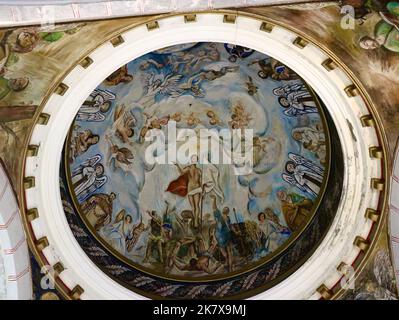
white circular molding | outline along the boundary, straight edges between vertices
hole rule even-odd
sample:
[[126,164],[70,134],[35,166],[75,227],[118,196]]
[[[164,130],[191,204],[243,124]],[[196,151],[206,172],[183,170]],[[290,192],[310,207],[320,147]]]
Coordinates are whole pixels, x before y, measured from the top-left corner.
[[32,289],[31,274],[29,254],[26,238],[21,220],[19,207],[13,191],[12,187],[2,163],[0,161],[0,250],[0,254],[3,265],[5,285],[4,296],[0,296],[0,299],[19,300],[27,300],[32,298]]
[[[42,115],[31,136],[30,145],[39,147],[37,152],[26,159],[25,176],[29,185],[25,191],[26,209],[37,209],[38,214],[31,217],[30,226],[35,239],[46,239],[39,244],[43,256],[50,266],[60,261],[65,268],[58,276],[68,289],[80,288],[79,299],[141,299],[144,298],[123,287],[100,271],[85,254],[73,236],[64,214],[59,189],[59,169],[64,141],[76,114],[86,98],[102,80],[115,70],[132,60],[144,54],[163,47],[190,42],[226,42],[249,47],[277,59],[298,73],[318,94],[326,106],[336,126],[342,144],[345,164],[343,191],[337,214],[327,235],[311,257],[292,275],[272,288],[254,297],[258,299],[318,299],[326,293],[316,291],[322,284],[331,289],[343,276],[336,268],[343,262],[350,266],[359,255],[362,245],[357,246],[353,244],[356,237],[367,239],[373,224],[372,220],[365,217],[367,208],[378,210],[381,192],[378,188],[383,186],[384,169],[377,153],[375,157],[370,156],[369,149],[381,144],[371,117],[361,122],[361,118],[370,114],[366,104],[350,78],[339,66],[330,60],[328,55],[317,46],[300,38],[293,32],[277,25],[273,26],[247,15],[227,16],[221,12],[197,14],[189,17],[181,15],[168,16],[133,28],[123,33],[114,41],[108,41],[93,51],[85,61],[71,70],[45,104]],[[373,188],[372,179],[377,179]]]

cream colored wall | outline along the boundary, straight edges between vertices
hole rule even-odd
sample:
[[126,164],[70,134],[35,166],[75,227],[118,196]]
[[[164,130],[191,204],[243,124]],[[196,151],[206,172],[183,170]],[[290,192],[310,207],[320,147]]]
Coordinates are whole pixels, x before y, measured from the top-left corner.
[[32,286],[30,264],[28,248],[17,201],[12,187],[2,163],[0,163],[0,299],[22,299],[24,300],[32,298]]
[[5,274],[4,265],[4,261],[2,253],[3,251],[0,244],[0,300],[4,300],[6,297],[6,291]]

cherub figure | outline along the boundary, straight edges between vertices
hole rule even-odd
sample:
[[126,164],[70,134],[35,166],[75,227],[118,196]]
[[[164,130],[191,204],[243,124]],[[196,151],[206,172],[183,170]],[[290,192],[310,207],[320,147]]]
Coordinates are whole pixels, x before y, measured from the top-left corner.
[[191,94],[196,97],[200,97],[200,98],[205,96],[204,92],[200,85],[202,81],[213,81],[222,77],[229,73],[237,72],[239,68],[238,66],[226,66],[218,70],[203,70],[189,78],[186,83],[181,84],[177,87],[180,89],[179,95],[181,95],[187,92],[187,93]]
[[114,145],[109,137],[110,136],[106,136],[107,141],[108,141],[110,146],[109,151],[108,163],[111,165],[113,159],[115,161],[114,164],[115,168],[121,168],[125,170],[125,171],[130,168],[131,168],[132,162],[134,158],[132,151],[125,147],[120,147],[115,144]]
[[125,65],[115,71],[110,75],[106,78],[105,83],[110,86],[115,86],[121,83],[128,83],[132,81],[133,80],[133,76],[128,73],[128,69],[127,65]]
[[[140,137],[141,141],[143,141],[148,131],[152,129],[161,129],[163,125],[164,126],[168,124],[168,123],[171,118],[169,115],[159,118],[155,115],[155,112],[151,115],[145,112],[143,112],[143,114],[146,118],[145,124],[141,130],[140,133]],[[181,118],[181,113],[176,113],[173,118],[177,118],[180,122]],[[179,121],[174,120],[177,122]]]
[[256,94],[258,90],[258,88],[254,83],[252,77],[248,76],[248,81],[246,82],[247,90],[248,94],[252,96]]
[[156,69],[160,69],[164,67],[165,65],[156,61],[157,60],[152,59],[148,59],[146,60],[140,64],[139,69],[142,71],[144,71],[152,67],[152,66],[156,68]]
[[86,152],[91,146],[96,145],[99,141],[100,140],[99,135],[93,134],[91,130],[83,130],[85,131],[78,132],[74,134],[71,138],[70,155],[70,161],[72,162],[79,156]]
[[55,42],[63,38],[65,34],[70,35],[74,34],[87,24],[85,23],[79,23],[75,24],[66,24],[54,26],[34,27],[29,27],[18,29],[16,31],[15,43],[12,49],[14,52],[21,53],[30,53],[40,42],[46,43],[50,43]]
[[117,106],[114,115],[114,124],[113,126],[115,135],[118,140],[123,143],[130,143],[130,139],[134,136],[134,128],[137,121],[134,115],[130,111],[126,110],[125,105]]
[[243,129],[249,125],[249,123],[252,119],[252,118],[249,113],[245,111],[245,109],[244,105],[240,102],[239,102],[233,107],[233,112],[231,116],[231,121],[230,119],[229,123],[232,129]]
[[201,121],[196,115],[194,112],[191,112],[186,119],[186,124],[189,126],[193,126],[197,125],[201,123]]
[[216,125],[221,124],[221,120],[220,119],[217,115],[213,110],[208,110],[206,114],[209,119],[209,124],[212,125]]

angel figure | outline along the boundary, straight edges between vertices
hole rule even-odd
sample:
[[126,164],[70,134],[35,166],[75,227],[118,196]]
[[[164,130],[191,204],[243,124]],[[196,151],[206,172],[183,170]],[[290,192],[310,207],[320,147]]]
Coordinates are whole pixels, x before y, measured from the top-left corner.
[[148,59],[146,60],[140,64],[139,69],[142,71],[144,71],[152,67],[155,67],[156,69],[160,69],[164,67],[165,65],[156,61],[157,60],[152,59]]
[[318,109],[314,98],[308,91],[304,90],[299,90],[297,91],[293,91],[278,97],[278,101],[280,105],[284,110],[284,115],[291,117],[295,117],[311,113],[318,113]]
[[199,50],[191,51],[193,50],[188,50],[177,52],[174,54],[168,56],[168,64],[172,66],[173,70],[176,72],[181,71],[185,74],[194,72],[200,68],[204,63],[216,61],[220,60],[220,55],[215,44],[211,44],[206,46],[202,46]]
[[[99,142],[100,138],[98,134],[93,134],[91,130],[86,130],[78,132],[74,131],[73,130],[73,135],[71,137],[70,156],[70,162],[73,162],[79,156],[85,153],[91,146],[95,145]],[[75,126],[76,129],[79,129],[79,126]]]
[[132,81],[133,80],[133,76],[128,73],[128,67],[129,66],[125,65],[115,71],[110,75],[108,76],[104,82],[109,86],[115,86],[121,83],[128,83]]
[[195,97],[201,98],[205,96],[205,94],[203,90],[199,85],[200,81],[198,75],[196,74],[188,79],[187,82],[183,83],[178,86],[180,95],[187,93],[191,94]]
[[126,213],[126,212],[123,208],[116,216],[113,224],[104,227],[101,231],[102,235],[109,241],[113,248],[114,248],[123,254],[127,253],[126,252],[126,243],[129,238],[134,227],[132,216]]
[[292,135],[293,139],[301,143],[304,148],[314,153],[319,160],[323,166],[326,162],[326,158],[327,154],[325,133],[320,125],[314,126],[303,126],[292,129]]
[[287,162],[285,167],[286,173],[283,173],[282,176],[283,180],[292,185],[295,186],[304,192],[308,193],[315,197],[319,194],[323,181],[324,169],[316,165],[302,156],[293,153],[289,153],[288,157],[291,159]]
[[72,182],[75,194],[80,203],[88,198],[92,194],[101,187],[107,182],[107,178],[104,174],[104,166],[100,162],[102,158],[101,155],[98,154],[80,164],[77,168],[73,170],[72,177]]
[[35,49],[37,45],[44,43],[52,43],[58,41],[66,35],[71,35],[75,34],[84,27],[87,23],[75,23],[73,24],[62,24],[54,26],[52,24],[39,27],[29,27],[17,29],[15,33],[15,42],[12,49],[14,52],[22,54],[30,52]]
[[114,122],[113,127],[115,131],[115,135],[120,142],[125,143],[129,143],[130,139],[134,136],[134,127],[136,126],[137,120],[133,114],[128,110],[127,111],[125,105],[121,104],[123,105],[118,105],[115,109],[114,118]]
[[109,137],[110,136],[106,136],[106,140],[108,141],[110,146],[109,148],[108,165],[111,165],[113,159],[115,168],[120,168],[124,170],[125,171],[127,171],[127,169],[131,168],[132,162],[134,158],[132,151],[125,147],[120,147],[113,143]]
[[132,252],[132,251],[138,244],[139,239],[142,235],[147,229],[147,228],[144,223],[140,221],[139,223],[133,226],[132,230],[128,236],[127,237],[126,242],[126,246],[127,252]]
[[[30,81],[28,77],[20,77],[10,78],[6,75],[7,71],[7,67],[13,63],[13,55],[8,40],[14,30],[5,30],[0,41],[0,101],[12,92],[20,92],[24,90],[29,85]],[[0,128],[3,129],[10,135],[18,141],[17,137],[11,128],[4,123],[5,122],[0,122]]]
[[248,76],[248,81],[246,81],[246,85],[248,94],[252,96],[256,94],[258,92],[258,88],[254,83],[252,77]]
[[11,56],[12,50],[8,40],[14,31],[14,29],[9,29],[11,30],[6,30],[1,34],[0,47],[0,68],[4,73],[4,68],[8,66],[13,58]]
[[385,49],[390,52],[399,53],[399,2],[395,1],[391,1],[386,4],[386,9],[379,12],[381,19],[375,24],[374,29],[373,36],[365,36],[359,39],[359,44],[361,48],[366,50]]
[[105,120],[106,116],[105,115],[109,110],[112,104],[116,97],[111,91],[95,89],[90,95],[88,99],[85,101],[79,110],[76,119],[80,121],[100,122]]
[[144,84],[145,95],[147,98],[149,97],[153,98],[159,94],[172,97],[177,97],[181,95],[181,90],[177,87],[177,83],[180,81],[183,76],[181,74],[177,74],[170,73],[166,75],[155,75],[154,73],[150,73],[145,79],[145,86]]
[[275,88],[274,90],[273,88],[273,94],[280,97],[280,96],[284,96],[293,92],[297,93],[306,92],[307,90],[306,86],[304,84],[298,83],[294,83],[296,84],[289,84]]
[[195,55],[189,51],[182,51],[178,52],[174,53],[176,54],[170,55],[168,57],[168,64],[172,66],[174,72],[178,72],[181,67],[185,68],[187,64],[188,65],[191,65],[194,59],[195,59]]
[[200,87],[201,81],[213,81],[218,79],[230,73],[237,72],[240,68],[237,66],[225,66],[217,70],[203,70],[189,78],[186,83],[181,84],[177,87],[181,90],[180,95],[186,92],[196,97],[204,97],[205,95],[204,91]]
[[260,163],[264,156],[267,151],[267,145],[265,140],[258,136],[254,136],[256,137],[253,137],[253,158],[254,166],[258,165]]
[[[143,141],[148,131],[152,129],[161,129],[163,125],[164,126],[168,124],[168,123],[171,118],[169,115],[164,116],[160,118],[157,117],[154,112],[151,114],[144,112],[143,111],[143,115],[146,117],[145,123],[140,132],[140,137],[141,141]],[[180,116],[180,120],[178,119],[180,122],[181,118],[181,114],[176,113],[173,118],[179,118]]]
[[198,69],[203,63],[215,61],[219,58],[218,55],[213,52],[212,55],[210,51],[205,49],[201,49],[194,54],[192,56],[192,60],[185,65],[184,70],[185,73],[190,71],[191,70],[198,70]]

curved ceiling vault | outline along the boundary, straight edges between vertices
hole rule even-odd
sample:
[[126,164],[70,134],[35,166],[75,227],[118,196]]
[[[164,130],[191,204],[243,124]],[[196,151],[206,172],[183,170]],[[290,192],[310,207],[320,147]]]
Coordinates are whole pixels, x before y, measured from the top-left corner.
[[[308,3],[287,9],[283,7],[200,11],[94,22],[83,21],[49,27],[27,27],[5,30],[1,49],[4,53],[1,79],[8,88],[0,99],[0,123],[5,142],[0,154],[4,161],[0,169],[0,275],[0,294],[6,299],[28,299],[33,297],[45,299],[219,299],[234,298],[257,299],[392,299],[396,298],[397,250],[397,161],[391,161],[397,134],[393,116],[396,95],[383,111],[380,104],[389,96],[382,85],[388,76],[376,71],[379,58],[365,54],[366,67],[357,64],[362,51],[344,55],[346,50],[353,50],[353,44],[334,45],[327,31],[321,38],[317,34],[324,22],[313,21],[314,31],[305,22],[303,30],[293,24],[308,13]],[[313,4],[322,14],[336,18],[336,4]],[[55,288],[40,287],[43,272],[55,283]],[[31,72],[47,58],[48,66],[35,79]],[[382,83],[375,84],[365,69],[369,68]],[[10,151],[14,145],[24,151],[17,155]],[[398,56],[387,59],[393,63]]]

